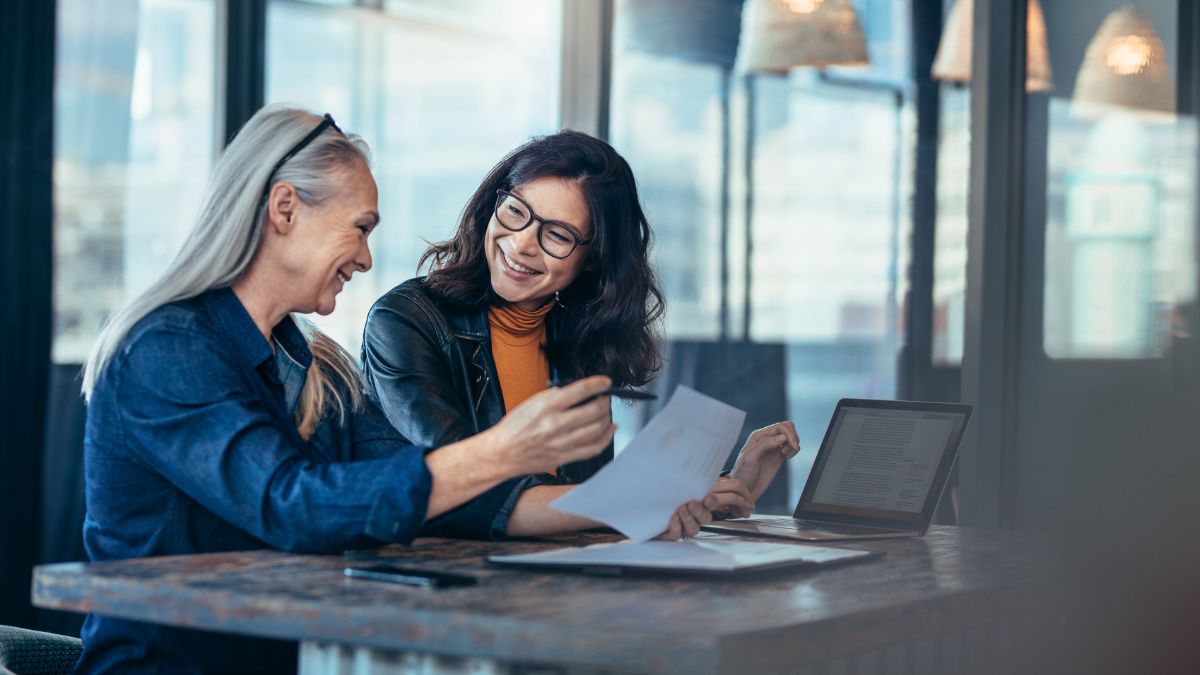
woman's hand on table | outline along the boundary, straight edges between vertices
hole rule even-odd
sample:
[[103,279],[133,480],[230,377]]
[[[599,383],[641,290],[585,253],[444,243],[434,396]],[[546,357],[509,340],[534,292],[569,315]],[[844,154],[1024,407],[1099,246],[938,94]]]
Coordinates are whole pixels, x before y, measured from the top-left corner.
[[789,421],[782,421],[754,431],[749,436],[739,454],[730,476],[741,481],[748,490],[753,502],[764,493],[781,466],[786,460],[795,456],[800,450],[799,440],[794,424]]

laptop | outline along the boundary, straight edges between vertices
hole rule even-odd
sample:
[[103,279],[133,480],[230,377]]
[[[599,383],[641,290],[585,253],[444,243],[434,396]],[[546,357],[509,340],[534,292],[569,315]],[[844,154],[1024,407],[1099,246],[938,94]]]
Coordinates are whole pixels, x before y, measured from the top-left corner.
[[746,518],[715,521],[702,527],[706,531],[813,541],[876,539],[921,536],[926,532],[944,488],[972,409],[964,404],[852,399],[841,399],[836,407],[793,517],[756,515]]

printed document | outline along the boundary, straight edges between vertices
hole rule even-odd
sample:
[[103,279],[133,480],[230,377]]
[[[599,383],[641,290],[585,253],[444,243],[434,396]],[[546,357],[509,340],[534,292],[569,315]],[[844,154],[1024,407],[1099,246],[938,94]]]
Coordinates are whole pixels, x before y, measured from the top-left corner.
[[551,503],[551,508],[604,523],[637,542],[646,541],[665,531],[675,510],[687,501],[703,499],[711,490],[741,430],[745,412],[699,393],[685,386],[679,386],[663,410],[646,425],[614,460],[585,482]]

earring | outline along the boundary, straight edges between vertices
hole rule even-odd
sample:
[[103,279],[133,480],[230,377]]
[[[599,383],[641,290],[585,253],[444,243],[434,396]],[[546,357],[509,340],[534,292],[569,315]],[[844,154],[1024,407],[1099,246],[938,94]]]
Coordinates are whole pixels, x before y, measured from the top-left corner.
[[557,291],[554,293],[556,305],[564,309],[569,309],[566,305],[562,303],[560,293]]

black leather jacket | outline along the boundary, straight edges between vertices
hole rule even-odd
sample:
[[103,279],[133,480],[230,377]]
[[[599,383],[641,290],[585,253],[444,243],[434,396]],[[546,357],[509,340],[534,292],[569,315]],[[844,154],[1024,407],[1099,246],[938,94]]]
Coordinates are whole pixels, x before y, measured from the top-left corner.
[[[413,444],[434,448],[466,438],[495,425],[506,412],[493,358],[486,309],[458,311],[437,300],[428,290],[423,277],[406,281],[380,298],[369,311],[364,332],[361,359],[368,396],[378,403],[394,426]],[[497,538],[505,537],[509,515],[522,491],[538,484],[564,484],[584,481],[614,457],[612,444],[596,457],[557,468],[557,475],[544,474],[506,481],[459,508],[429,522],[423,534]],[[579,376],[568,364],[551,360],[549,365],[552,379],[569,380]],[[548,337],[552,339],[562,312],[553,309],[547,317]]]

